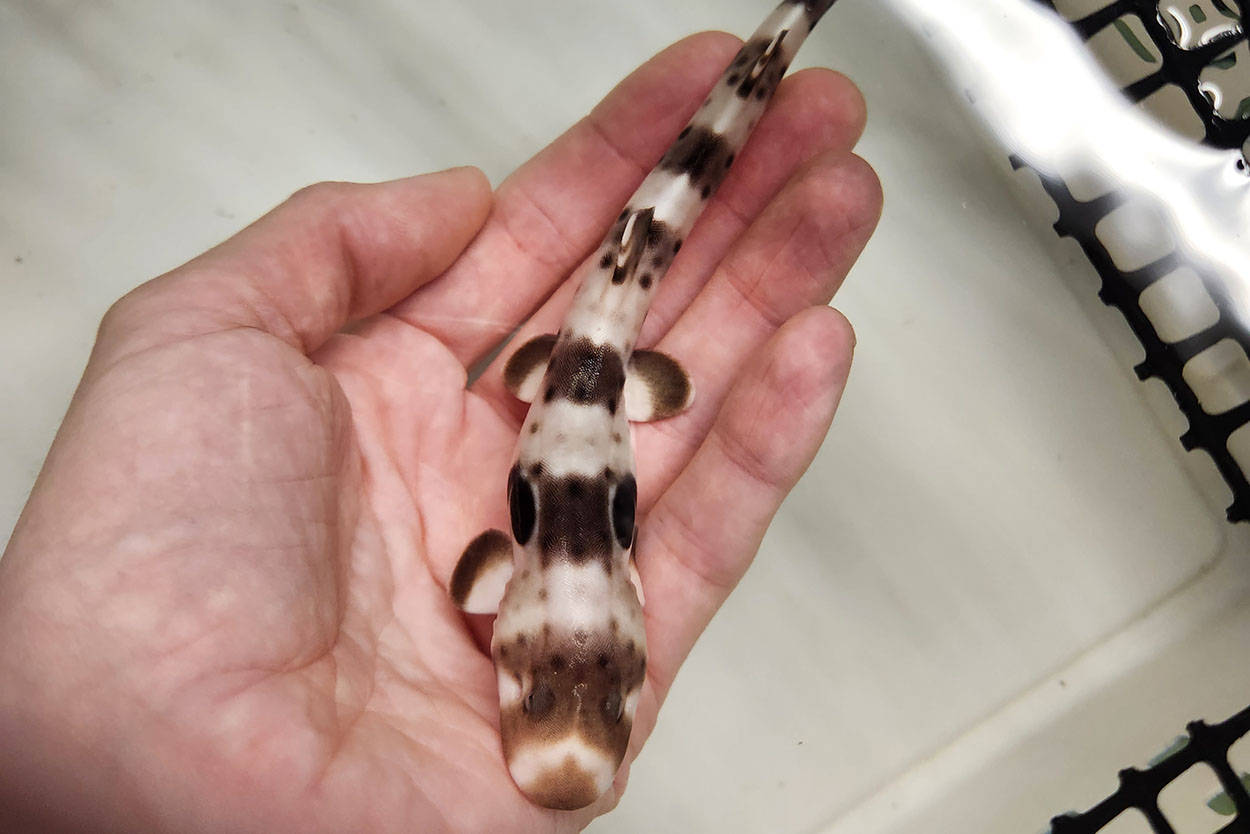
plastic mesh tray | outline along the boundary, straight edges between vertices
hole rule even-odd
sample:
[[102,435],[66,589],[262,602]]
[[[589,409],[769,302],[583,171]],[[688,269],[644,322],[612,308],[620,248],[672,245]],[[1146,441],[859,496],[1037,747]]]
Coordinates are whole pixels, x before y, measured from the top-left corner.
[[1250,706],[1228,720],[1212,726],[1198,720],[1188,725],[1188,737],[1179,748],[1147,769],[1128,768],[1120,772],[1120,787],[1114,794],[1083,813],[1058,816],[1051,821],[1051,834],[1092,834],[1112,824],[1121,814],[1132,809],[1140,811],[1153,831],[1159,834],[1178,834],[1159,807],[1159,794],[1171,783],[1195,765],[1206,764],[1216,773],[1224,793],[1220,798],[1231,804],[1231,820],[1218,830],[1218,834],[1231,834],[1250,831],[1250,796],[1241,778],[1230,765],[1228,757],[1230,747],[1250,731]]
[[[1197,257],[1175,252],[1132,272],[1120,271],[1094,231],[1099,221],[1123,202],[1123,196],[1113,192],[1089,201],[1077,200],[1062,179],[1037,171],[1058,209],[1057,234],[1075,239],[1101,277],[1100,300],[1120,311],[1145,350],[1145,359],[1135,368],[1140,379],[1158,378],[1169,388],[1190,426],[1180,439],[1187,450],[1201,449],[1209,454],[1234,496],[1226,514],[1232,522],[1250,521],[1250,463],[1234,454],[1233,435],[1250,423],[1250,399],[1211,411],[1204,409],[1199,394],[1186,379],[1185,366],[1199,354],[1231,340],[1250,358],[1250,335],[1235,315],[1228,290],[1214,270]],[[1126,97],[1139,104],[1170,85],[1182,90],[1192,112],[1183,116],[1201,121],[1202,143],[1224,149],[1242,149],[1250,135],[1250,86],[1239,92],[1237,81],[1250,85],[1250,53],[1237,0],[1189,0],[1183,3],[1149,0],[1121,0],[1103,5],[1087,0],[1034,0],[1063,15],[1087,43],[1113,33],[1139,56],[1138,77],[1122,88]],[[1164,340],[1143,309],[1140,296],[1149,287],[1182,265],[1194,270],[1219,314],[1215,323],[1177,341]],[[1243,52],[1241,74],[1227,79],[1228,92],[1219,91],[1229,102],[1237,96],[1236,119],[1223,116],[1212,89],[1212,72],[1227,75]],[[1012,164],[1019,167],[1026,163],[1015,157]],[[1238,436],[1250,436],[1250,427]]]
[[[1145,359],[1135,368],[1140,379],[1159,378],[1169,389],[1190,425],[1181,440],[1185,448],[1207,451],[1234,495],[1227,512],[1230,522],[1250,521],[1250,486],[1245,465],[1232,454],[1231,437],[1250,422],[1250,400],[1210,414],[1184,376],[1187,362],[1225,340],[1235,341],[1250,358],[1250,339],[1243,324],[1236,320],[1228,292],[1217,275],[1196,256],[1174,252],[1131,273],[1120,270],[1095,233],[1096,224],[1124,202],[1124,195],[1114,192],[1089,200],[1077,200],[1063,180],[1036,170],[1044,188],[1057,207],[1056,234],[1076,240],[1102,280],[1099,298],[1122,314],[1145,351]],[[1126,0],[1103,4],[1086,0],[1034,0],[1061,14],[1086,42],[1114,31],[1142,60],[1135,77],[1121,88],[1131,102],[1142,104],[1169,85],[1179,88],[1202,129],[1188,132],[1207,146],[1245,151],[1250,132],[1250,87],[1240,97],[1233,83],[1222,107],[1211,89],[1211,78],[1250,58],[1242,11],[1235,0],[1188,0],[1184,3]],[[1196,764],[1206,764],[1215,773],[1224,792],[1219,799],[1229,820],[1218,833],[1250,832],[1250,792],[1229,761],[1229,749],[1250,731],[1250,707],[1214,726],[1198,721],[1188,725],[1188,736],[1171,752],[1145,769],[1122,769],[1119,790],[1087,811],[1054,817],[1050,834],[1092,834],[1112,825],[1124,813],[1136,809],[1155,833],[1176,834],[1177,830],[1160,809],[1159,794]],[[1142,292],[1182,265],[1194,270],[1219,313],[1216,323],[1177,341],[1164,340],[1142,307]],[[1242,66],[1243,80],[1250,82],[1250,66]],[[1014,168],[1026,165],[1019,157],[1011,158]],[[1138,38],[1144,30],[1149,44]]]
[[[1227,118],[1218,111],[1202,84],[1203,72],[1218,68],[1230,59],[1236,61],[1235,48],[1247,38],[1240,20],[1241,10],[1236,0],[1211,0],[1176,2],[1157,2],[1153,0],[1117,0],[1079,17],[1074,17],[1074,10],[1083,10],[1093,3],[1056,0],[1035,0],[1065,15],[1076,32],[1087,41],[1130,15],[1138,21],[1151,41],[1145,45],[1151,66],[1157,63],[1157,70],[1123,88],[1123,92],[1132,102],[1141,103],[1170,83],[1179,87],[1205,128],[1204,143],[1218,148],[1241,149],[1250,135],[1250,120],[1242,107],[1236,110],[1243,118]],[[1183,25],[1193,43],[1178,44],[1176,33]],[[1132,31],[1121,25],[1125,37],[1134,38]]]

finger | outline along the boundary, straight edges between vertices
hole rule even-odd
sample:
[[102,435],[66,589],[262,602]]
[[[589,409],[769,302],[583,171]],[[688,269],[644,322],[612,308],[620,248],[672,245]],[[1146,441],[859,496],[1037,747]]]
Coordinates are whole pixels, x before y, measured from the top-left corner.
[[173,339],[240,327],[256,328],[272,334],[305,353],[312,352],[347,322],[383,311],[444,271],[469,242],[487,217],[491,200],[489,184],[480,170],[462,168],[379,184],[324,183],[306,188],[229,240],[169,274],[144,284],[117,303],[102,326],[101,341],[127,351]]
[[749,141],[735,162],[725,184],[720,188],[683,245],[684,256],[665,278],[644,326],[639,342],[645,346],[655,344],[682,314],[754,220],[793,177],[819,156],[848,154],[855,145],[865,128],[866,106],[860,90],[845,76],[827,69],[807,69],[785,79]]
[[396,314],[440,338],[467,365],[489,350],[526,318],[597,244],[620,208],[698,107],[742,42],[725,33],[705,33],[685,39],[663,51],[626,78],[588,115],[503,182],[497,190],[491,219],[449,274],[397,308]]
[[786,320],[810,306],[829,302],[868,240],[881,212],[881,190],[874,171],[857,157],[835,153],[820,157],[797,176],[758,218],[670,332],[658,344],[659,349],[677,358],[686,368],[697,387],[695,401],[688,411],[674,419],[648,425],[636,433],[640,503],[643,507],[681,471],[712,424],[739,371]]
[[648,673],[662,698],[694,642],[750,564],[779,505],[814,458],[829,427],[849,371],[854,339],[849,323],[837,311],[821,306],[804,311],[781,328],[734,388],[698,452],[639,527],[638,562],[645,593],[649,652]]
[[[656,296],[639,343],[644,346],[655,343],[685,308],[752,221],[795,173],[819,154],[847,153],[862,132],[865,112],[862,96],[849,79],[827,70],[807,70],[785,80],[728,177],[704,211]],[[576,281],[568,281],[522,328],[514,343],[519,344],[540,333],[556,331],[576,289]],[[500,371],[507,352],[482,378],[475,391],[502,404],[505,411],[511,407],[510,396],[503,387]]]

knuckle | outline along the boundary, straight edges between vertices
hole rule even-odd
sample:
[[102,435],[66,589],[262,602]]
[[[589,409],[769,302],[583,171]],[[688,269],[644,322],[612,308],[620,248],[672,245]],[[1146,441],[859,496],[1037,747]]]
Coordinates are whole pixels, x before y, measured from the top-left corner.
[[105,341],[117,338],[135,329],[137,322],[142,322],[154,291],[154,281],[149,281],[131,290],[113,302],[106,310],[101,318],[97,331],[97,341]]
[[301,187],[286,200],[287,205],[306,210],[325,212],[333,212],[355,193],[355,184],[337,181],[322,181]]

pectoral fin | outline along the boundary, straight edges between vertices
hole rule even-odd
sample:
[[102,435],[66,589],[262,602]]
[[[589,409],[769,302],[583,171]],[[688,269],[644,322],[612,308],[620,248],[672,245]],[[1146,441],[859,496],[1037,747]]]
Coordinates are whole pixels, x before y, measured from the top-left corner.
[[639,604],[645,606],[645,598],[640,577],[635,558],[631,552],[629,563],[629,570],[630,580],[633,586],[639,601]]
[[511,538],[500,530],[490,529],[473,539],[462,554],[453,572],[449,587],[449,593],[454,604],[466,613],[481,614],[496,613],[506,585],[513,572],[513,555]]
[[537,394],[556,341],[556,334],[544,334],[531,339],[514,352],[505,364],[503,371],[505,385],[512,394],[524,402],[532,402]]
[[688,374],[675,359],[659,351],[637,350],[632,354],[625,382],[625,402],[626,416],[630,421],[643,422],[668,418],[681,413],[692,404],[694,396],[694,388]]

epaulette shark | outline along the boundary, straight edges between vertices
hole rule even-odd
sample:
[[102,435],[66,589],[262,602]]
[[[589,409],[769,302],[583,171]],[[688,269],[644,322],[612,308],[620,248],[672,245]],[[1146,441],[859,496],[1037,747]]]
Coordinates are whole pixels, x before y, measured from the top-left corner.
[[511,355],[502,372],[508,390],[530,404],[506,485],[512,535],[493,529],[476,536],[463,552],[450,580],[450,595],[461,611],[497,615],[490,647],[498,682],[502,751],[515,784],[534,804],[567,811],[590,805],[609,789],[625,755],[647,666],[642,592],[634,554],[637,489],[629,421],[651,421],[678,415],[692,404],[695,388],[682,366],[668,354],[634,348],[655,291],[704,207],[724,179],[803,41],[835,0],[789,0],[780,4],[738,53],[704,103],[625,206],[601,246],[580,269],[580,286],[557,334],[534,337]]

